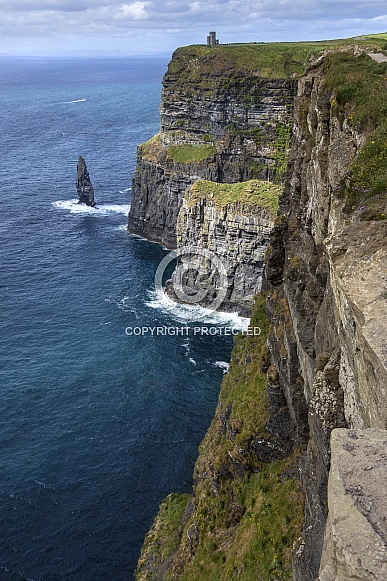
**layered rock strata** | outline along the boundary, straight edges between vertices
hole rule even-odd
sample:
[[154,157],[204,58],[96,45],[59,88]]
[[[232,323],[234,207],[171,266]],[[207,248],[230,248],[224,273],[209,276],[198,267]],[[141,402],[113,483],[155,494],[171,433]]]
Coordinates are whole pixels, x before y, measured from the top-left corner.
[[245,69],[225,56],[221,62],[216,54],[211,50],[189,47],[175,52],[164,79],[161,100],[161,130],[160,135],[138,148],[136,170],[133,181],[131,210],[129,214],[128,231],[159,242],[169,247],[176,247],[176,222],[186,189],[199,179],[229,183],[249,180],[253,178],[281,182],[283,178],[284,160],[287,151],[293,100],[296,89],[296,81],[289,79],[261,79],[259,69]]
[[[178,301],[197,304],[209,308],[238,313],[243,316],[250,317],[255,295],[261,290],[264,259],[274,219],[278,196],[283,189],[272,184],[251,180],[238,187],[238,201],[227,200],[227,195],[233,188],[229,186],[220,186],[212,182],[198,182],[186,191],[178,217],[176,226],[177,244],[180,251],[177,266],[168,285],[168,294]],[[266,197],[255,194],[263,189]],[[222,192],[225,199],[221,198]]]
[[387,364],[385,342],[387,306],[383,291],[386,285],[387,265],[386,255],[387,225],[384,221],[359,222],[359,212],[345,210],[345,199],[339,194],[351,166],[366,143],[367,135],[352,124],[350,118],[336,112],[334,92],[326,86],[323,65],[311,69],[300,81],[295,108],[295,123],[286,184],[269,250],[266,274],[268,283],[265,287],[271,294],[266,309],[273,322],[269,338],[271,357],[296,430],[298,441],[304,451],[301,467],[306,499],[304,534],[294,556],[294,579],[298,581],[315,581],[319,566],[327,513],[327,482],[330,463],[330,431],[336,427],[368,428],[386,428],[386,378]]

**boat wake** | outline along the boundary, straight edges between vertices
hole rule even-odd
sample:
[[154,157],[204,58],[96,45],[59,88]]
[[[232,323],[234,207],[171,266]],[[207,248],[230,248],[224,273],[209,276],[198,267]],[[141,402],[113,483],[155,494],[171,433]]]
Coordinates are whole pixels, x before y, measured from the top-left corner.
[[82,99],[81,99],[69,101],[61,102],[64,104],[72,104],[84,102],[88,101],[84,98]]

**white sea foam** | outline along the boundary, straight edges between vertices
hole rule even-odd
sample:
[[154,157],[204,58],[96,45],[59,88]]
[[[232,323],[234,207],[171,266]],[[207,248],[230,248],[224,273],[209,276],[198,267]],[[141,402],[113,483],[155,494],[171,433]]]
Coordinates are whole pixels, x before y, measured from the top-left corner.
[[171,250],[167,248],[160,243],[155,241],[146,239],[136,234],[130,232],[128,233],[130,237],[140,240],[148,244],[157,244],[157,245],[162,247],[164,251],[165,250]]
[[84,204],[79,204],[77,199],[72,199],[70,200],[62,200],[51,203],[56,209],[65,210],[72,214],[80,214],[96,216],[105,216],[111,214],[120,214],[127,215],[131,206],[127,204],[100,204],[93,208]]
[[229,368],[229,363],[228,363],[224,361],[215,361],[213,365],[215,366],[213,367],[217,367],[223,370],[224,375],[225,374],[228,372]]
[[196,366],[197,364],[195,360],[191,357],[189,357],[189,362]]
[[181,345],[185,350],[185,356],[188,357],[190,356],[190,346],[189,339],[186,339],[188,340]]
[[123,194],[127,193],[127,192],[132,190],[132,187],[129,187],[123,190],[119,190],[120,195],[121,194]]
[[124,310],[125,312],[129,312],[134,314],[137,319],[137,311],[133,305],[133,299],[134,298],[125,296],[120,299],[119,299],[115,297],[111,297],[105,298],[105,302],[116,305],[120,310]]
[[34,480],[34,482],[40,486],[41,486],[45,489],[51,490],[55,490],[55,487],[52,485],[38,481],[39,480]]
[[62,103],[64,104],[73,104],[82,102],[86,102],[86,100],[84,97],[83,99],[74,100],[70,101],[66,101]]
[[162,290],[156,291],[148,291],[149,300],[144,303],[151,308],[157,309],[162,311],[176,321],[183,323],[196,322],[208,325],[220,325],[229,327],[238,330],[247,330],[250,320],[249,318],[241,317],[236,313],[228,313],[215,311],[196,305],[185,305],[176,303],[169,298]]
[[125,231],[126,233],[127,229],[127,224],[125,224],[117,226],[113,229],[120,231]]

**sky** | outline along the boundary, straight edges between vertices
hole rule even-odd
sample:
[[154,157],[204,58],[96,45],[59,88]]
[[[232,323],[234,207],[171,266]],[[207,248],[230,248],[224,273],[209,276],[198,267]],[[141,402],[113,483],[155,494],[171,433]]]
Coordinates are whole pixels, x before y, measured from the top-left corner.
[[0,0],[0,53],[17,55],[96,54],[138,55],[171,53],[176,47],[206,42],[208,31],[216,30],[220,42],[252,42],[314,40],[341,38],[363,34],[387,31],[387,1],[337,0],[162,0],[155,1],[131,0]]

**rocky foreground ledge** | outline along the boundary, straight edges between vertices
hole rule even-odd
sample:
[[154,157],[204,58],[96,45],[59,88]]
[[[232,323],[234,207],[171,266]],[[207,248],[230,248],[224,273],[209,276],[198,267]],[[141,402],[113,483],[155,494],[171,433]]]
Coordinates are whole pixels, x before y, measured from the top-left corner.
[[387,432],[383,430],[356,430],[334,429],[331,438],[331,467],[328,486],[328,500],[329,512],[319,578],[318,581],[371,581],[387,579],[387,556],[386,552],[387,532],[387,497],[386,493],[387,471]]

